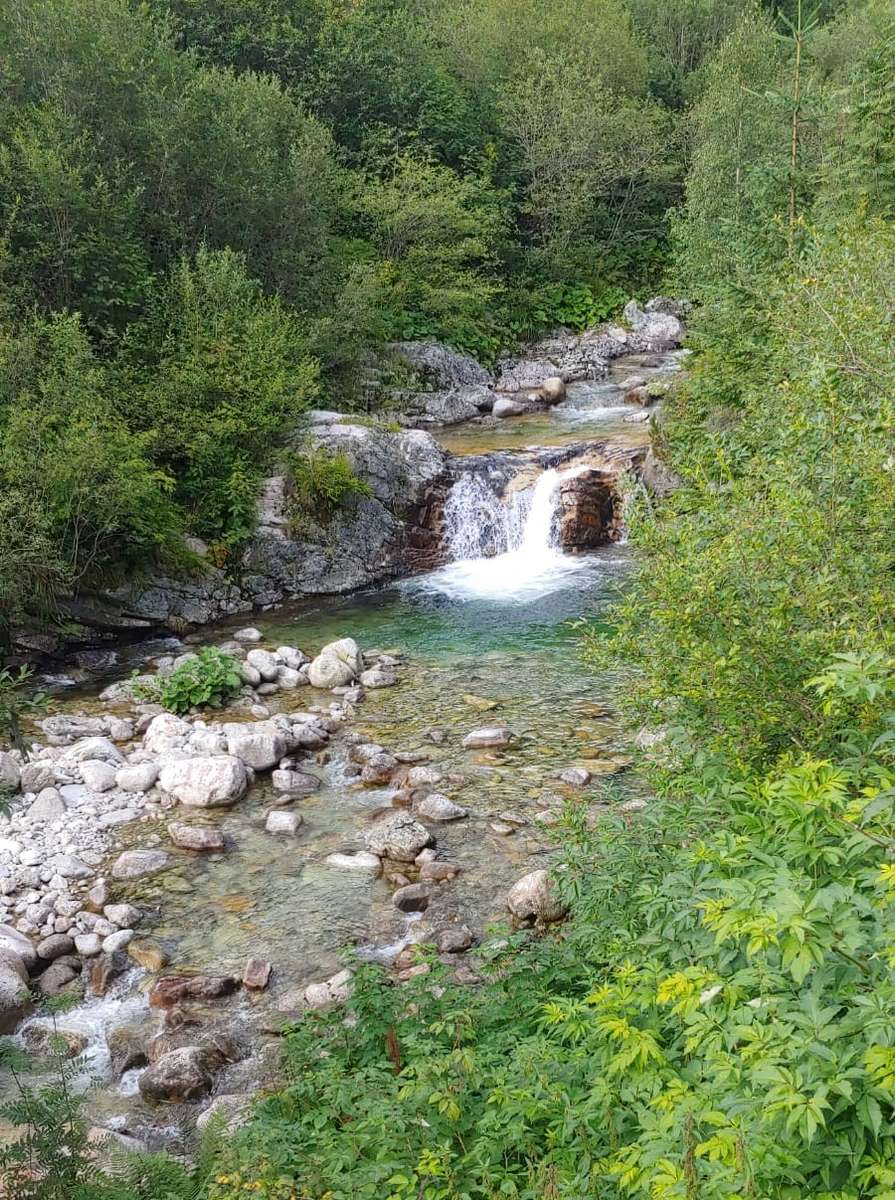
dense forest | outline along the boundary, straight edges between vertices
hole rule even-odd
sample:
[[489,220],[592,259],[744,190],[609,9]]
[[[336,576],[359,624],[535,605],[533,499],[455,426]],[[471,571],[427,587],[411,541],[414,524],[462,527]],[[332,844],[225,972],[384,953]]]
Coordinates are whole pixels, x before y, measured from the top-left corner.
[[[440,968],[399,990],[365,966],[347,1009],[308,1018],[286,1040],[287,1086],[261,1103],[252,1127],[209,1147],[196,1167],[151,1157],[100,1179],[81,1155],[75,1116],[28,1144],[52,1169],[21,1196],[89,1200],[264,1197],[268,1200],[493,1200],[497,1197],[888,1200],[895,1196],[895,362],[895,8],[891,1],[761,4],[746,0],[166,0],[20,0],[0,13],[0,431],[0,600],[6,625],[83,582],[113,580],[155,561],[184,561],[184,534],[207,538],[224,564],[251,531],[257,484],[283,433],[316,403],[360,404],[356,377],[371,351],[393,338],[437,337],[484,360],[556,325],[580,330],[614,314],[629,295],[659,288],[693,302],[690,369],[655,421],[654,444],[677,486],[662,502],[637,491],[628,518],[640,565],[611,615],[583,635],[594,669],[613,672],[648,782],[661,800],[635,821],[569,811],[557,884],[573,915],[545,938],[514,933],[484,966],[482,988],[458,988]],[[47,1100],[47,1114],[70,1111],[64,1091]]]

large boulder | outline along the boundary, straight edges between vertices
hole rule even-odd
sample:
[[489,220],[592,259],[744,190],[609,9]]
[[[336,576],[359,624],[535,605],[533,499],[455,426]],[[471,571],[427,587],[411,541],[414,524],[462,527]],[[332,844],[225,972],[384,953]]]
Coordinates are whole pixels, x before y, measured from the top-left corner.
[[172,760],[162,765],[159,781],[161,788],[185,805],[199,807],[215,807],[232,805],[244,795],[248,786],[248,777],[243,760],[232,755],[212,755]]
[[335,656],[326,653],[322,653],[311,662],[308,673],[309,683],[314,687],[324,689],[346,686],[355,680],[355,673],[349,665]]
[[[640,348],[652,351],[664,351],[672,349],[680,345],[685,335],[682,323],[678,316],[667,310],[667,306],[670,302],[660,297],[648,304],[646,309],[641,309],[636,300],[629,301],[624,310],[624,318],[630,326]],[[661,306],[650,308],[657,301],[661,301]]]
[[58,761],[58,765],[64,770],[89,761],[96,760],[117,766],[124,765],[124,757],[116,745],[107,737],[100,736],[83,738],[67,748]]
[[188,722],[171,713],[161,713],[154,717],[147,728],[144,737],[144,749],[150,753],[163,753],[183,746],[192,732],[192,727]]
[[365,840],[369,849],[377,855],[401,862],[413,862],[421,850],[433,844],[434,840],[425,827],[406,812],[396,812],[382,817],[365,833]]
[[424,379],[437,388],[452,389],[470,385],[488,385],[490,377],[486,369],[472,357],[461,353],[442,343],[432,340],[393,342],[385,350],[398,358]]
[[224,726],[228,753],[256,770],[264,770],[273,767],[284,757],[288,749],[286,738],[276,725],[266,722],[260,722],[255,724],[245,724],[231,723]]
[[566,906],[555,897],[548,871],[541,869],[530,873],[516,882],[508,894],[507,903],[511,913],[521,922],[553,922],[561,919],[567,912]]
[[212,1085],[212,1077],[208,1067],[206,1050],[199,1046],[190,1046],[173,1050],[163,1055],[140,1075],[138,1087],[144,1098],[157,1103],[181,1103],[196,1100],[210,1092]]
[[31,968],[37,963],[36,951],[31,941],[27,936],[11,925],[0,924],[0,951],[9,951],[23,962],[26,967]]

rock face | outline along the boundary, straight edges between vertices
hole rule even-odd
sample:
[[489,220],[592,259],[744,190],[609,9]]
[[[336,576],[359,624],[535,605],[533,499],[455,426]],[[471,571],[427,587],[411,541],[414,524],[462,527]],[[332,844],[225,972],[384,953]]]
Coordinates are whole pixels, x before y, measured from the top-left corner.
[[161,788],[185,805],[199,807],[214,807],[231,805],[241,798],[247,789],[248,779],[243,761],[231,755],[214,755],[180,759],[166,762],[162,767],[159,780]]
[[[333,518],[325,530],[303,529],[300,535],[290,531],[287,482],[280,476],[265,481],[259,502],[259,525],[240,562],[238,584],[209,564],[190,577],[160,576],[118,589],[104,597],[108,605],[143,621],[167,625],[176,632],[235,614],[305,596],[343,593],[405,573],[420,551],[430,552],[434,545],[428,519],[433,490],[445,472],[446,455],[430,435],[416,428],[397,433],[343,422],[338,414],[322,414],[329,419],[312,426],[310,435],[315,445],[331,453],[344,453],[358,476],[368,484],[372,495],[357,497]],[[464,369],[475,376],[455,386],[487,383],[488,375],[477,363]]]
[[554,896],[551,881],[546,870],[537,870],[523,877],[514,884],[508,895],[507,903],[511,912],[518,920],[526,922],[534,921],[547,922],[557,921],[566,914],[566,907]]
[[607,543],[618,539],[622,526],[621,502],[614,473],[594,468],[585,468],[563,481],[560,487],[560,543],[567,552],[578,553],[589,551]]
[[452,389],[473,385],[487,385],[490,381],[490,375],[476,360],[434,340],[394,342],[386,346],[386,351],[401,360],[425,381],[440,389]]

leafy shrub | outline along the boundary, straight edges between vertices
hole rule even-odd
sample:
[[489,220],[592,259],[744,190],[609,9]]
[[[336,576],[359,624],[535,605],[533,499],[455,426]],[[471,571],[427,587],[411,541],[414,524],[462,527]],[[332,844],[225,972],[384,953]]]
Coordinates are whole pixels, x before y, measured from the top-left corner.
[[[24,510],[12,541],[14,559],[33,583],[35,597],[48,592],[50,598],[65,587],[90,585],[140,566],[158,556],[177,557],[182,518],[172,498],[172,479],[152,462],[150,435],[132,432],[123,417],[115,383],[107,367],[94,352],[77,315],[63,315],[47,319],[35,318],[19,329],[0,329],[0,481],[4,507],[22,505]],[[43,546],[50,550],[43,566],[37,554]]]
[[11,744],[23,754],[27,756],[27,748],[22,727],[24,721],[34,718],[46,709],[47,698],[44,692],[27,690],[32,673],[28,667],[21,667],[16,674],[8,668],[0,668],[0,742]]
[[372,496],[372,489],[368,482],[357,476],[345,452],[331,452],[323,448],[315,448],[303,453],[292,454],[287,461],[289,488],[289,522],[296,530],[312,525],[325,525],[354,499]]
[[133,420],[151,426],[154,455],[176,478],[175,494],[185,511],[192,531],[211,541],[235,546],[249,535],[254,525],[257,485],[265,462],[317,393],[318,365],[308,351],[305,325],[275,297],[264,296],[259,283],[247,274],[243,257],[230,251],[200,249],[194,260],[183,260],[154,295],[151,317],[130,335],[131,362],[122,379]]
[[242,679],[237,661],[214,647],[203,647],[195,658],[181,664],[166,678],[152,685],[140,684],[134,687],[135,694],[154,700],[171,712],[182,714],[198,707],[219,708],[242,687]]
[[257,1182],[262,1195],[329,1195],[332,1200],[528,1196],[729,1200],[744,1196],[882,1200],[890,1187],[895,1081],[891,1030],[895,1011],[890,962],[895,931],[895,877],[890,860],[895,828],[895,679],[885,664],[836,660],[818,683],[839,714],[837,753],[827,760],[808,755],[725,788],[722,795],[692,794],[685,805],[655,801],[633,826],[606,814],[595,824],[573,808],[561,836],[571,870],[559,874],[573,905],[573,919],[553,938],[486,943],[479,971],[487,980],[481,988],[460,988],[432,955],[429,972],[405,987],[392,987],[376,967],[361,966],[348,1012],[307,1016],[285,1039],[289,1086],[262,1104],[254,1127],[234,1139],[211,1194],[215,1200],[236,1200],[245,1181]]

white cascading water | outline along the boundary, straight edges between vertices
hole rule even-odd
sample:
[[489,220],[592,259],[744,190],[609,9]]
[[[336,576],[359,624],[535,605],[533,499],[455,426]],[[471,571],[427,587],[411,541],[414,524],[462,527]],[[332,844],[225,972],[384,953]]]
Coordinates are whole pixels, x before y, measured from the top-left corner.
[[479,475],[464,475],[453,487],[445,506],[445,542],[452,562],[427,578],[427,587],[457,599],[488,599],[525,603],[563,586],[568,576],[585,566],[583,558],[564,555],[560,547],[558,502],[561,483],[576,471],[561,473],[551,468],[543,473],[532,488],[515,492],[504,503]]

